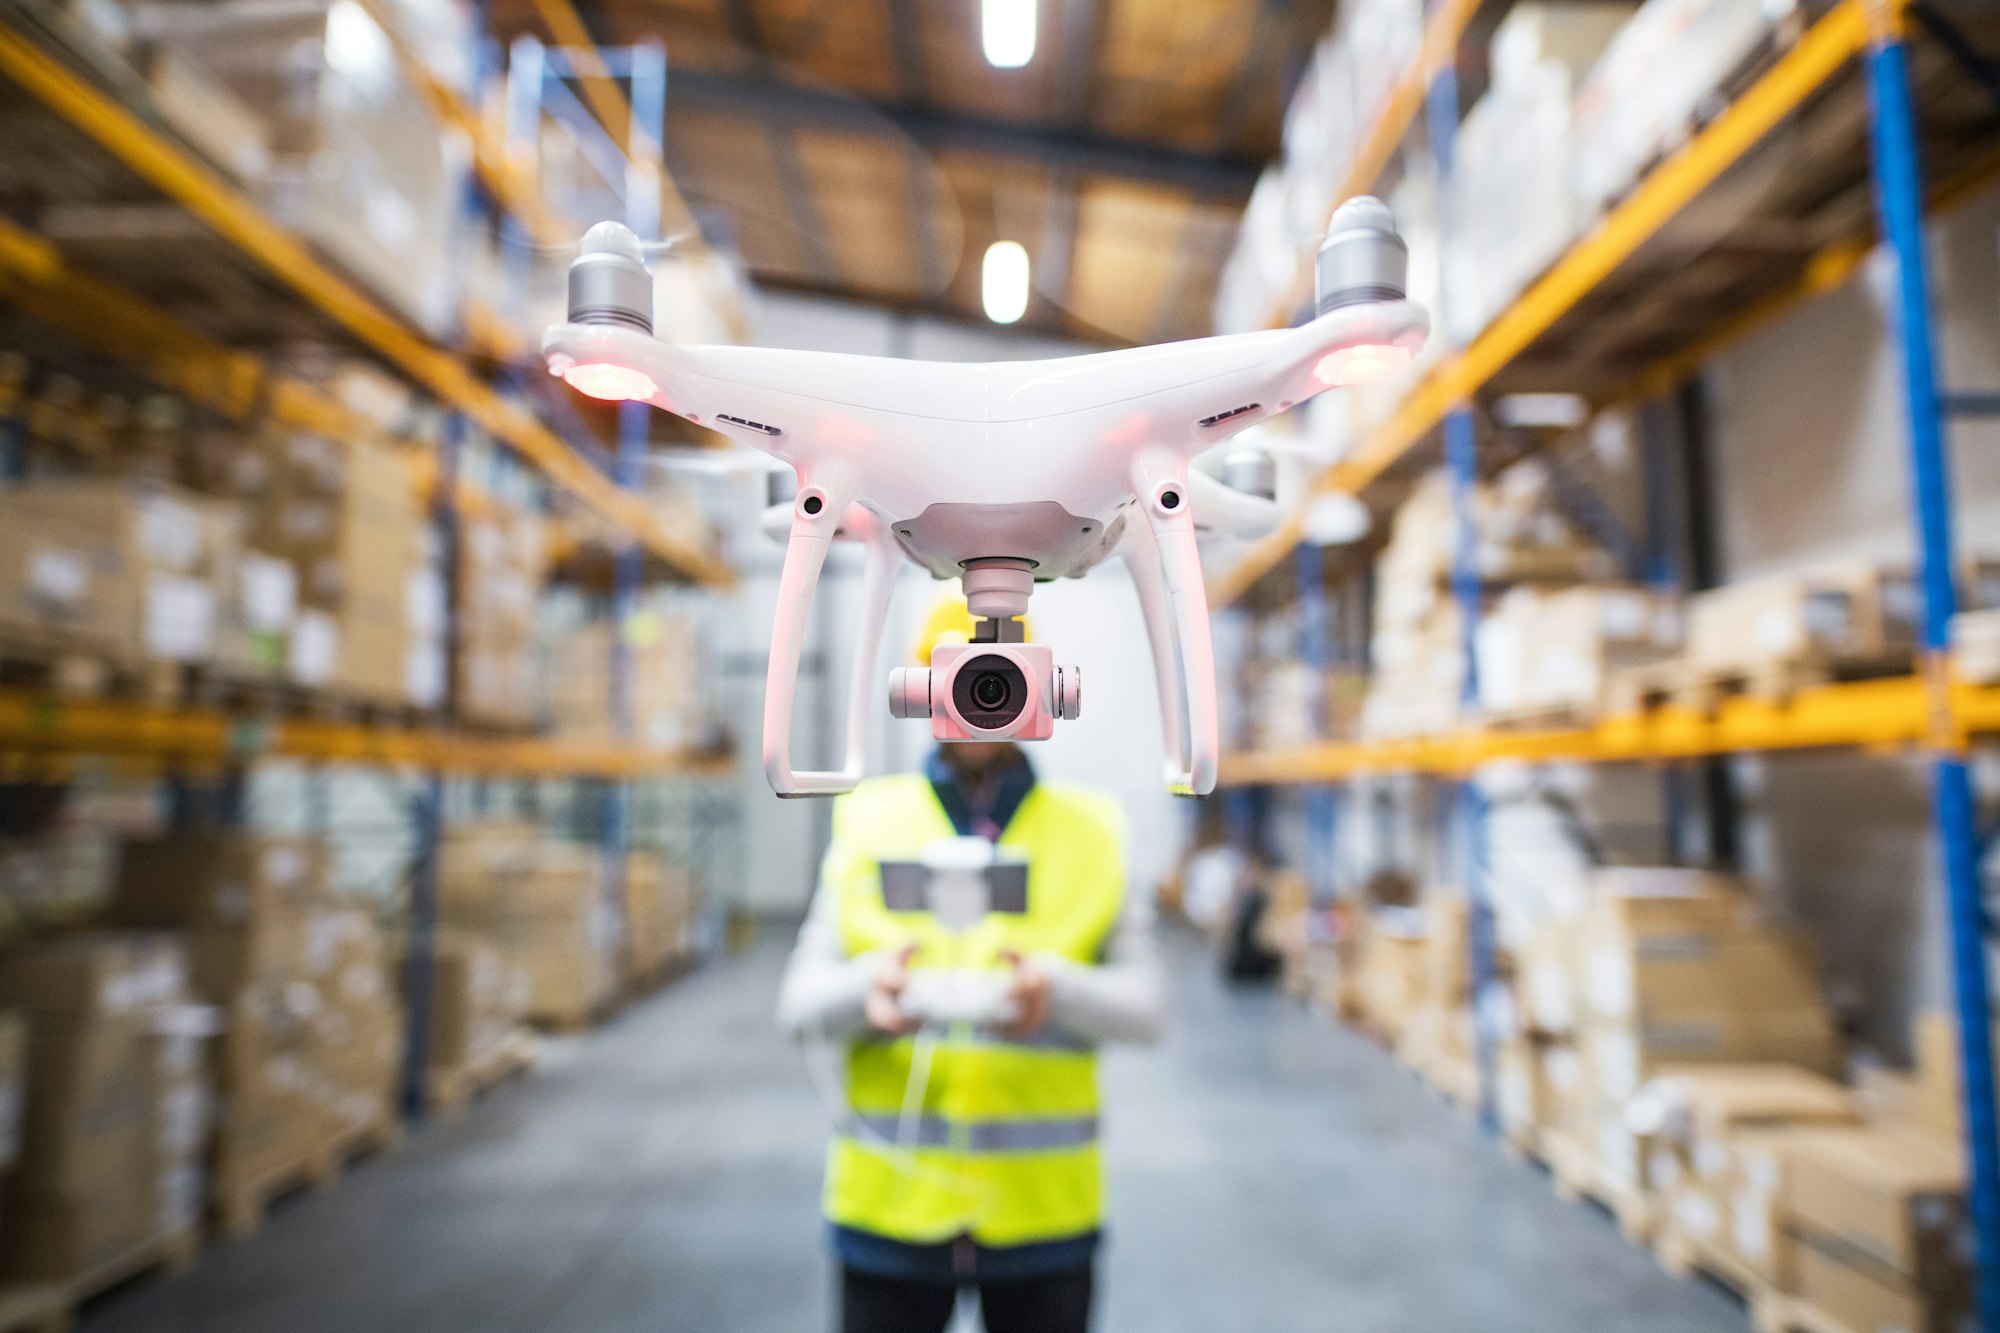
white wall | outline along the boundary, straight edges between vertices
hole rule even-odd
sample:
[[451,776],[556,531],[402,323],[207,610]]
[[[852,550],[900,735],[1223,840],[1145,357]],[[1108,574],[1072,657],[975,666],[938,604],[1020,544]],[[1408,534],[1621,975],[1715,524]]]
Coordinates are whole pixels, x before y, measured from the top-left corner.
[[[1182,816],[1161,785],[1161,742],[1152,668],[1130,580],[1120,566],[1078,580],[1037,587],[1029,619],[1035,637],[1084,670],[1084,716],[1059,726],[1055,740],[1029,748],[1039,771],[1047,778],[1090,784],[1118,795],[1128,812],[1134,883],[1150,888],[1177,857]],[[747,865],[734,901],[753,911],[776,914],[802,911],[827,834],[828,802],[777,800],[768,789],[757,757],[762,724],[763,661],[767,657],[780,549],[768,543],[754,548],[742,578],[715,622],[726,703],[742,757],[739,780],[745,803]],[[767,293],[759,300],[757,340],[767,345],[956,361],[1020,359],[1074,354],[1087,348],[817,299]],[[829,717],[841,706],[854,640],[860,574],[851,552],[837,552],[824,579],[808,642],[824,653],[823,669],[801,675],[794,761],[831,764]],[[884,668],[901,661],[936,599],[954,590],[911,568],[899,585],[884,650]],[[871,742],[871,772],[906,770],[921,762],[931,745],[926,724],[889,719],[884,701]]]

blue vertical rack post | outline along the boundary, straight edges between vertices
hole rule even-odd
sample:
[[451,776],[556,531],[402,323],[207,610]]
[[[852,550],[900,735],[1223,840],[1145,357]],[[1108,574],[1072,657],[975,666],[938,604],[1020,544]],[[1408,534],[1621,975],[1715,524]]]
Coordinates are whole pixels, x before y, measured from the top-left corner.
[[[1299,610],[1298,649],[1300,658],[1314,673],[1321,685],[1320,710],[1322,718],[1330,716],[1324,691],[1331,658],[1329,612],[1324,579],[1325,565],[1323,548],[1308,540],[1300,543],[1295,558],[1297,601]],[[1307,786],[1302,795],[1306,830],[1305,874],[1310,902],[1315,911],[1330,907],[1337,889],[1335,860],[1339,791],[1333,784],[1315,783]]]
[[[654,42],[586,52],[547,48],[525,36],[513,44],[509,136],[537,135],[544,109],[552,111],[580,135],[580,146],[603,168],[620,198],[625,224],[645,242],[661,239],[667,63],[664,48]],[[610,730],[615,739],[628,744],[636,739],[632,700],[631,641],[637,626],[644,552],[637,540],[622,544],[614,555],[608,655]],[[598,833],[602,862],[601,901],[608,946],[617,957],[625,930],[625,887],[631,843],[632,795],[629,781],[607,777],[598,788]],[[611,477],[619,486],[637,491],[643,484],[651,417],[643,403],[624,403],[619,406],[616,449],[608,463]],[[624,147],[570,94],[564,80],[601,74],[625,80],[631,116]]]
[[[429,1057],[435,973],[440,855],[445,815],[446,780],[440,771],[425,774],[413,804],[415,835],[403,983],[406,1002],[406,1031],[401,1089],[405,1115],[420,1118],[427,1106]],[[456,584],[458,519],[455,503],[467,420],[455,411],[445,417],[430,517],[440,548],[445,595],[444,608],[447,677],[456,658],[458,639]]]
[[1964,1121],[1970,1170],[1969,1209],[1977,1238],[1979,1327],[1987,1333],[2000,1333],[2000,1137],[1996,1137],[1995,1094],[1985,912],[1981,900],[1977,814],[1962,733],[1955,720],[1949,678],[1949,622],[1956,609],[1950,481],[1928,293],[1923,224],[1923,181],[1900,3],[1879,6],[1879,26],[1866,56],[1877,203],[1883,236],[1895,261],[1894,331],[1900,347],[1908,430],[1908,454],[1923,596],[1922,667],[1931,695],[1933,817],[1941,849],[1950,932],[1950,959],[1958,1022]]
[[[1486,810],[1475,776],[1468,775],[1456,784],[1454,809],[1461,837],[1480,1120],[1489,1130],[1496,1124],[1497,1044],[1491,1025],[1493,991],[1498,982],[1495,921],[1486,882]],[[1454,520],[1451,585],[1462,624],[1462,712],[1470,717],[1478,707],[1479,687],[1476,636],[1482,610],[1482,584],[1476,561],[1477,426],[1470,403],[1460,403],[1444,416],[1443,430]],[[1441,225],[1447,232],[1455,223],[1448,203],[1459,117],[1459,95],[1455,48],[1431,72],[1425,100],[1426,128],[1437,175]]]

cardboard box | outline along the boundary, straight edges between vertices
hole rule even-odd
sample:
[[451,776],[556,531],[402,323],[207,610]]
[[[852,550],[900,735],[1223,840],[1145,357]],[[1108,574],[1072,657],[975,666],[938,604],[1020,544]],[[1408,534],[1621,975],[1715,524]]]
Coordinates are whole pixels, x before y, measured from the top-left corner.
[[205,1092],[186,1019],[193,1012],[178,984],[185,969],[170,939],[108,933],[61,938],[27,947],[0,959],[0,992],[28,1011],[26,1101],[21,1123],[21,1154],[0,1201],[0,1273],[10,1277],[65,1281],[157,1233],[164,1219],[176,1216],[163,1189],[170,1180],[180,1179],[201,1129]]
[[1876,1270],[1928,1292],[1953,1292],[1970,1280],[1965,1268],[1967,1215],[1964,1200],[1964,1170],[1960,1145],[1922,1135],[1893,1131],[1857,1130],[1841,1134],[1815,1134],[1787,1149],[1781,1201],[1793,1229],[1808,1247],[1838,1258],[1845,1266]]
[[182,1002],[186,993],[187,967],[183,945],[171,937],[161,934],[93,932],[52,938],[0,954],[0,1007],[25,1010],[32,1028],[47,1015],[144,1018],[158,1006]]
[[[11,586],[12,615],[45,616],[60,602],[68,603],[58,614],[74,630],[123,660],[206,661],[215,651],[219,602],[234,570],[240,536],[237,516],[228,507],[161,484],[123,479],[67,478],[32,481],[0,492],[0,530],[26,521],[28,531],[53,538],[27,546],[12,544],[12,558],[0,557],[0,566],[12,565],[12,577],[0,571],[0,592]],[[87,566],[80,593],[74,559],[79,555]]]
[[261,182],[271,170],[270,130],[262,117],[193,61],[168,49],[152,52],[146,63],[146,76],[154,104],[173,129],[238,182],[254,185]]
[[540,517],[526,512],[490,511],[468,520],[461,529],[458,599],[460,626],[457,686],[454,703],[460,717],[486,725],[517,727],[533,725],[540,720],[537,600],[546,573],[546,541]]
[[126,925],[166,928],[192,928],[239,925],[271,909],[302,909],[324,901],[330,892],[326,846],[320,839],[217,830],[175,832],[161,837],[128,841],[123,848],[113,912]]
[[1850,1257],[1838,1250],[1822,1248],[1813,1238],[1802,1238],[1796,1247],[1797,1294],[1817,1309],[1831,1327],[1862,1333],[1962,1333],[1974,1308],[1970,1286],[1955,1292],[1939,1293],[1922,1290],[1881,1271],[1845,1262]]
[[1687,660],[1700,672],[1752,674],[1778,667],[1829,664],[1907,666],[1914,649],[1917,594],[1908,570],[1851,562],[1797,574],[1774,575],[1696,594],[1688,602]]

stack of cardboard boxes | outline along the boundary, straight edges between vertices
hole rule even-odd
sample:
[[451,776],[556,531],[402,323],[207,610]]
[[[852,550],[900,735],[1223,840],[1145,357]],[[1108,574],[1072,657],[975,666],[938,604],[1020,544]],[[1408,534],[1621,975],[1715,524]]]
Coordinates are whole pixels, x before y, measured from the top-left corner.
[[486,726],[524,728],[538,723],[536,601],[545,572],[546,548],[542,522],[535,514],[492,508],[463,522],[458,581],[459,628],[455,708],[460,719]]
[[1737,884],[1696,871],[1626,868],[1601,871],[1592,902],[1575,931],[1573,992],[1578,1000],[1577,1050],[1587,1083],[1567,1105],[1561,1131],[1593,1158],[1598,1172],[1617,1189],[1642,1190],[1648,1187],[1642,1145],[1624,1111],[1643,1083],[1664,1068],[1698,1064],[1775,1062],[1830,1076],[1841,1070],[1841,1046],[1831,1014],[1820,993],[1816,958],[1806,939],[1753,919]]
[[1794,673],[1808,684],[1816,675],[1865,671],[1900,672],[1909,670],[1914,652],[1919,596],[1910,571],[1866,562],[1851,562],[1802,573],[1767,576],[1697,594],[1689,600],[1686,668],[1698,680],[1767,676],[1775,672]]
[[579,1026],[598,1014],[615,991],[619,961],[616,921],[604,897],[604,859],[596,849],[542,838],[532,826],[496,821],[450,829],[441,846],[439,873],[439,922],[446,930],[488,942],[507,965],[526,977],[526,1015],[530,1020],[563,1027]]
[[219,1104],[212,1158],[214,1194],[225,1224],[235,1230],[254,1224],[269,1189],[325,1170],[349,1145],[382,1140],[396,1125],[394,1093],[402,1046],[402,1015],[388,973],[383,937],[371,913],[341,901],[329,888],[324,846],[316,840],[207,831],[127,844],[110,916],[121,923],[172,928],[186,933],[196,994],[220,1009],[224,1025],[214,1061]]
[[[633,740],[646,747],[669,750],[696,747],[706,738],[699,703],[700,666],[698,636],[692,623],[684,617],[646,613],[628,619],[623,633],[630,664],[629,681]],[[552,721],[557,735],[578,743],[603,743],[616,739],[613,727],[610,666],[613,626],[609,620],[597,620],[560,636],[552,646],[548,683]]]
[[19,1164],[6,1180],[0,1210],[0,1274],[14,1278],[81,1282],[158,1249],[188,1243],[199,1216],[201,1155],[209,1094],[200,1049],[204,1027],[188,1002],[186,957],[178,942],[163,935],[105,933],[66,936],[19,949],[0,959],[0,1005],[19,1012],[27,1025],[26,1095]]
[[1460,892],[1440,888],[1427,894],[1422,907],[1424,922],[1422,949],[1409,1008],[1402,1020],[1396,1046],[1397,1057],[1419,1073],[1430,1084],[1463,1106],[1477,1103],[1479,1083],[1474,1027],[1468,903]]
[[1652,1080],[1627,1109],[1627,1120],[1645,1144],[1646,1176],[1658,1199],[1659,1247],[1670,1262],[1726,1270],[1744,1286],[1763,1285],[1788,1290],[1793,1276],[1783,1230],[1774,1217],[1775,1197],[1763,1187],[1770,1174],[1765,1164],[1807,1130],[1857,1126],[1862,1118],[1851,1090],[1823,1075],[1781,1064],[1725,1064],[1684,1067]]
[[526,975],[511,967],[493,943],[458,932],[439,940],[433,955],[430,991],[431,1015],[426,1056],[429,1100],[434,1107],[448,1111],[462,1108],[472,1093],[511,1069],[524,1056],[526,1032],[523,1026],[529,999]]
[[224,505],[153,482],[58,478],[32,481],[0,491],[0,634],[31,646],[86,649],[122,666],[209,661],[216,646],[219,608],[236,576],[239,536],[234,514]]
[[697,900],[694,883],[688,869],[655,852],[634,849],[627,857],[624,933],[625,948],[624,971],[628,985],[644,986],[661,980],[672,965],[692,952]]
[[434,65],[429,74],[462,87],[466,72],[454,53],[473,49],[464,9],[440,0],[393,0],[372,11],[334,5],[208,14],[203,6],[152,6],[147,26],[154,40],[147,62],[161,110],[198,149],[237,178],[282,224],[308,240],[401,317],[436,338],[448,334],[456,290],[453,257],[463,143],[445,129],[372,13],[397,26],[397,39]]
[[434,707],[444,699],[446,597],[429,529],[403,464],[388,447],[359,440],[333,441],[307,432],[287,432],[265,443],[269,453],[266,487],[256,501],[251,543],[296,567],[299,609],[289,635],[288,670],[292,680],[374,703]]
[[1600,585],[1545,591],[1523,587],[1508,591],[1482,621],[1477,631],[1480,703],[1487,721],[1531,720],[1590,724],[1609,710],[1612,673],[1665,660],[1680,647],[1678,601],[1636,586]]

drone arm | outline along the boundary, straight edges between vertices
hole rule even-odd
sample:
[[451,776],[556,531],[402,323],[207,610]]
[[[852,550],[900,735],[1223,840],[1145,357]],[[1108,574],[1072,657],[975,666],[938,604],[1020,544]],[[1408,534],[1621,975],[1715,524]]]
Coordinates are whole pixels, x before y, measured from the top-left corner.
[[1130,478],[1155,542],[1159,565],[1158,592],[1170,615],[1179,650],[1187,728],[1182,747],[1188,760],[1169,780],[1175,794],[1207,795],[1216,783],[1220,747],[1212,637],[1206,595],[1188,492],[1188,466],[1185,458],[1166,448],[1143,449],[1133,464]]
[[[854,501],[853,478],[837,471],[801,488],[793,507],[793,521],[780,583],[766,683],[763,753],[768,780],[780,797],[841,794],[858,785],[865,767],[867,727],[882,635],[895,580],[898,552],[880,521]],[[843,526],[865,544],[864,613],[849,694],[843,743],[844,764],[840,770],[796,772],[791,765],[791,734],[798,676],[808,615],[834,532]]]
[[1282,516],[1276,501],[1263,496],[1239,490],[1199,469],[1191,469],[1188,477],[1197,528],[1202,532],[1244,539],[1252,539],[1268,535],[1279,526]]

